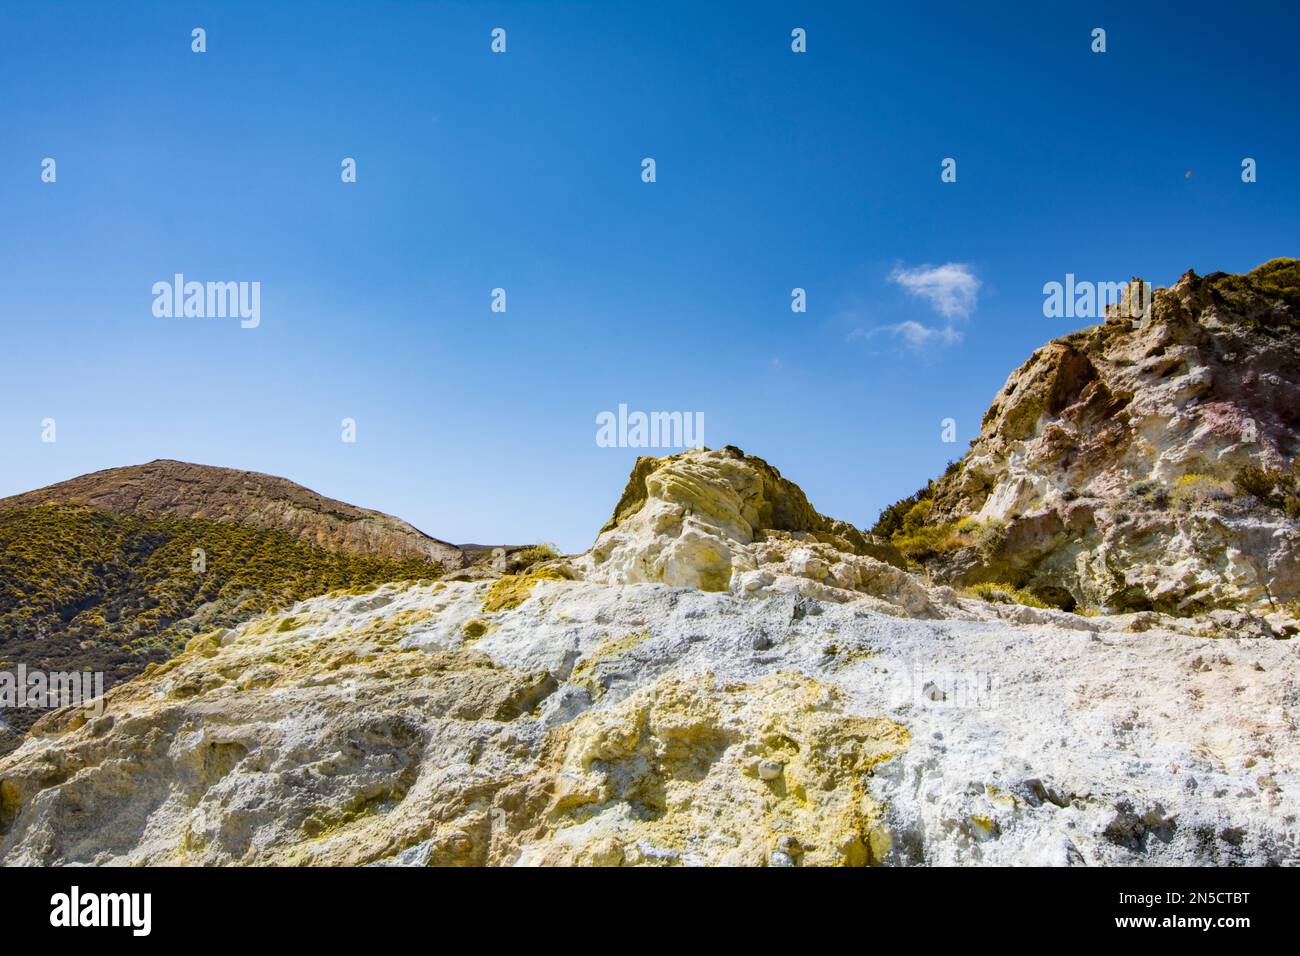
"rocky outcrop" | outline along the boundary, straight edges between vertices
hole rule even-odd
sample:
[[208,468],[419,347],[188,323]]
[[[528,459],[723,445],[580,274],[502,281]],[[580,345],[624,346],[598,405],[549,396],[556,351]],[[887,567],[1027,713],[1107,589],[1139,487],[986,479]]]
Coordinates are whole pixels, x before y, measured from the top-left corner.
[[0,512],[49,504],[79,504],[120,515],[160,516],[201,519],[284,531],[303,542],[319,548],[394,559],[421,558],[453,570],[466,564],[464,554],[455,546],[426,535],[398,518],[331,499],[285,479],[260,473],[168,460],[157,460],[146,464],[104,470],[0,500]]
[[592,548],[575,563],[586,578],[610,584],[659,583],[746,595],[791,591],[827,600],[849,601],[871,596],[879,608],[917,615],[937,615],[934,597],[903,569],[903,558],[885,541],[866,535],[847,523],[819,515],[799,488],[766,462],[731,446],[715,451],[699,449],[660,459],[641,457],[609,522],[604,526]]
[[1248,609],[1290,628],[1300,596],[1300,499],[1296,499],[1300,427],[1300,262],[1277,259],[1244,276],[1186,274],[1172,288],[1156,290],[1151,314],[1135,319],[1125,305],[1111,310],[1106,322],[1047,344],[1011,375],[984,417],[981,433],[966,456],[933,486],[933,495],[922,506],[925,529],[953,531],[946,543],[922,555],[922,562],[940,580],[960,585],[996,581],[1028,589],[1054,604],[1111,613],[1146,610],[1188,615],[1216,608]]

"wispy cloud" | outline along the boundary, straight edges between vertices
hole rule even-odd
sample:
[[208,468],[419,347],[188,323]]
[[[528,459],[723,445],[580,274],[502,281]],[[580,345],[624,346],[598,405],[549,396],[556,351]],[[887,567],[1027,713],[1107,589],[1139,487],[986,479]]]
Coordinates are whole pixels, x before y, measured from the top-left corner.
[[981,282],[971,266],[963,263],[948,263],[937,266],[926,264],[908,268],[899,263],[890,273],[889,281],[901,287],[910,295],[928,303],[943,321],[933,324],[909,319],[898,323],[867,328],[859,327],[849,333],[848,339],[867,341],[877,336],[888,335],[912,350],[955,345],[962,341],[964,335],[957,324],[970,318],[976,308]]
[[867,340],[878,335],[889,335],[911,348],[920,349],[933,345],[954,345],[962,341],[962,332],[951,325],[939,326],[928,326],[912,320],[907,320],[896,324],[876,327],[868,329],[856,329],[849,333],[848,340]]
[[[938,266],[923,265],[912,268],[896,266],[890,276],[891,281],[901,286],[911,295],[925,300],[943,317],[950,320],[969,318],[975,308],[981,283],[969,265],[961,263],[949,263]],[[904,325],[917,325],[917,323],[900,323]]]
[[910,346],[918,348],[933,344],[950,345],[959,343],[962,339],[962,333],[950,325],[941,327],[927,326],[912,320],[908,320],[897,324],[883,327],[882,331],[887,332],[903,340]]

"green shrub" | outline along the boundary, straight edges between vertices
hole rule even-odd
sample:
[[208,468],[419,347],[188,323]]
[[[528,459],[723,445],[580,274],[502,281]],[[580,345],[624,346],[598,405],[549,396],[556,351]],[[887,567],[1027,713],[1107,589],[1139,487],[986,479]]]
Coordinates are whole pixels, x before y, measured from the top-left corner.
[[1203,506],[1211,501],[1222,501],[1232,498],[1232,488],[1228,483],[1209,475],[1198,473],[1188,473],[1175,480],[1175,487],[1169,497],[1170,505],[1181,510],[1189,510]]
[[891,538],[902,529],[904,519],[918,503],[932,498],[934,491],[934,483],[930,482],[927,486],[883,509],[877,521],[871,530],[871,534],[886,538]]
[[[1240,307],[1249,303],[1251,297],[1260,296],[1267,300],[1282,300],[1294,307],[1300,307],[1300,260],[1289,258],[1278,258],[1262,264],[1247,274],[1237,275],[1218,273],[1205,276],[1214,288]],[[1267,314],[1270,322],[1287,317],[1287,312],[1273,311]],[[1297,322],[1293,310],[1290,314],[1291,324]]]
[[1240,493],[1254,497],[1262,503],[1283,510],[1290,518],[1300,518],[1300,459],[1295,459],[1289,472],[1279,469],[1267,469],[1254,465],[1243,466],[1234,476],[1234,485]]
[[987,556],[991,556],[1000,551],[1006,540],[1007,532],[1006,522],[995,520],[983,523],[975,522],[974,526],[966,529],[971,543]]
[[[417,559],[390,559],[317,549],[282,531],[194,519],[121,515],[73,505],[46,505],[0,512],[0,658],[26,661],[32,669],[104,671],[106,687],[136,674],[150,661],[162,661],[178,652],[191,637],[319,594],[441,574],[439,566]],[[192,554],[197,547],[206,553],[206,571],[192,571]]]
[[968,543],[967,538],[957,533],[955,523],[945,523],[936,525],[918,527],[913,532],[900,531],[891,540],[895,547],[906,557],[913,561],[922,562],[939,555],[961,548]]
[[1006,523],[1001,521],[982,522],[970,516],[955,522],[923,523],[930,513],[932,502],[928,499],[916,503],[904,518],[899,529],[890,540],[907,559],[922,563],[934,557],[965,547],[977,547],[984,556],[991,556],[999,551],[1006,539]]
[[925,526],[933,505],[933,501],[930,497],[919,501],[910,508],[904,516],[898,534],[909,535],[917,533]]
[[1009,604],[1017,604],[1035,608],[1048,609],[1049,605],[1027,590],[1014,588],[1008,585],[997,583],[980,583],[962,589],[960,593],[967,597],[977,598],[990,603]]

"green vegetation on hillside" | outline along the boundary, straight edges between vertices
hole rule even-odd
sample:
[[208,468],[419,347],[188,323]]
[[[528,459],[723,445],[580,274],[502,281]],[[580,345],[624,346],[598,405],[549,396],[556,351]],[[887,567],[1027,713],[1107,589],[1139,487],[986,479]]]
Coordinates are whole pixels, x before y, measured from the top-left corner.
[[1017,604],[1035,608],[1044,609],[1052,607],[1029,590],[1016,588],[1000,583],[980,583],[961,589],[961,595],[980,599],[990,603],[1009,604]]
[[[1300,259],[1288,258],[1277,258],[1263,264],[1246,274],[1215,273],[1207,277],[1211,282],[1212,286],[1231,301],[1250,294],[1259,295],[1273,299],[1282,299],[1294,308],[1300,308]],[[1300,319],[1300,315],[1294,315],[1292,319]]]
[[1243,274],[1214,273],[1214,285],[1218,289],[1235,291],[1252,290],[1282,298],[1300,297],[1300,259],[1284,259],[1271,259]]
[[[937,484],[932,480],[927,486],[883,510],[871,533],[886,538],[910,561],[923,564],[931,558],[963,547],[974,546],[985,552],[995,551],[1005,533],[1005,522],[981,522],[972,517],[950,522],[931,522],[930,516]],[[949,477],[959,466],[958,462],[950,462],[944,476]]]
[[[163,661],[177,652],[192,635],[333,590],[372,586],[389,581],[437,577],[443,569],[419,559],[395,560],[313,548],[282,531],[186,518],[125,516],[74,505],[44,505],[0,513],[0,670],[12,670],[21,662],[34,671],[104,671],[106,687],[136,674],[150,661]],[[202,549],[205,570],[195,571],[196,549]]]
[[917,506],[932,499],[934,492],[934,482],[932,481],[911,495],[901,499],[883,509],[876,523],[870,530],[870,534],[889,539],[900,532],[909,514],[915,515]]

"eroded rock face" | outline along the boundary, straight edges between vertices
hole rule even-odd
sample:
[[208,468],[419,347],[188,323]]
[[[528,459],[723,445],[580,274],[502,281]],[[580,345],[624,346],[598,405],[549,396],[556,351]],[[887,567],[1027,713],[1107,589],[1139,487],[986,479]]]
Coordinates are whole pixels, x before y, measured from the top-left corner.
[[798,672],[781,672],[750,683],[722,685],[711,672],[692,677],[668,676],[613,706],[584,714],[548,739],[540,770],[525,785],[545,793],[546,808],[534,827],[523,834],[517,862],[527,865],[610,865],[655,862],[731,865],[865,865],[889,851],[888,832],[880,828],[881,806],[866,793],[865,778],[872,768],[903,751],[909,738],[905,729],[890,720],[847,715],[842,693]]
[[1150,609],[1183,614],[1230,606],[1294,618],[1285,605],[1300,598],[1300,516],[1278,496],[1250,494],[1239,477],[1244,469],[1257,468],[1294,487],[1300,427],[1300,263],[1277,259],[1246,276],[1185,274],[1172,288],[1157,290],[1150,318],[1134,320],[1115,308],[1105,323],[1049,343],[1012,374],[984,417],[982,432],[960,465],[936,483],[929,525],[974,521],[996,529],[980,553],[949,554],[929,563],[939,578],[960,584],[1000,580],[1108,613]]
[[693,450],[662,459],[640,458],[611,520],[602,530],[591,550],[574,563],[587,579],[612,584],[657,583],[742,594],[762,594],[791,591],[826,600],[859,600],[868,595],[881,601],[883,607],[919,616],[938,616],[934,598],[913,576],[902,571],[902,559],[887,543],[863,534],[851,525],[819,515],[799,488],[766,462],[729,445],[717,451]]
[[[407,624],[421,616],[409,608],[395,616],[378,613],[392,598],[382,593],[369,601],[339,598],[331,626],[321,627],[320,613],[275,618],[194,641],[183,655],[108,693],[108,708],[100,717],[62,710],[38,722],[26,747],[15,753],[0,785],[0,829],[19,844],[6,861],[253,863],[366,862],[375,852],[349,839],[341,849],[329,837],[334,830],[388,822],[364,842],[404,844],[410,835],[387,811],[402,805],[417,806],[425,762],[441,748],[463,753],[474,739],[449,730],[506,726],[554,689],[548,673],[504,671],[473,652],[425,653],[393,647]],[[420,820],[417,835],[429,833],[433,821]]]
[[[38,723],[33,740],[0,771],[0,856],[6,863],[367,863],[406,853],[433,864],[694,862],[763,864],[776,852],[811,863],[862,864],[889,847],[877,804],[864,792],[867,772],[905,747],[908,733],[893,721],[851,715],[843,693],[803,673],[773,670],[751,683],[650,668],[630,693],[611,692],[605,668],[646,643],[671,658],[679,639],[646,631],[612,642],[590,625],[558,657],[514,644],[499,660],[474,648],[480,631],[465,625],[484,618],[484,584],[440,584],[304,602],[292,613],[194,641],[184,654],[110,693],[104,715],[64,710]],[[602,587],[550,580],[583,593],[564,595],[572,607]],[[672,592],[656,587],[645,608],[675,602]],[[571,613],[544,614],[551,629]],[[549,667],[568,675],[563,687]],[[760,777],[760,764],[778,769]]]

